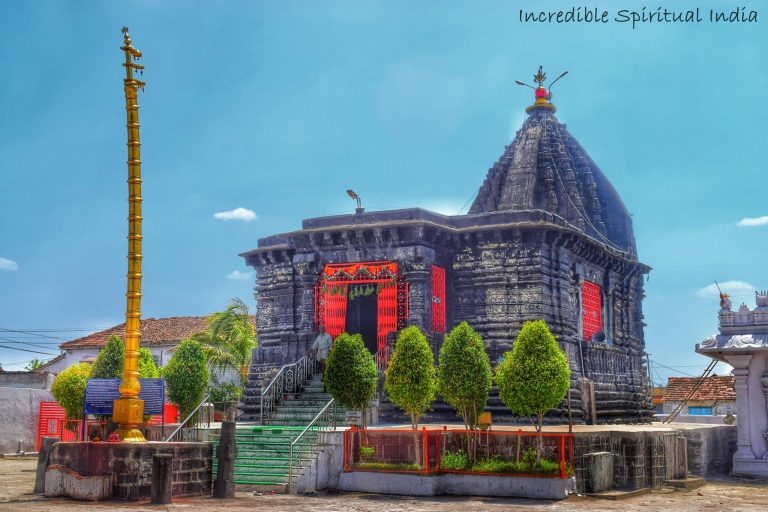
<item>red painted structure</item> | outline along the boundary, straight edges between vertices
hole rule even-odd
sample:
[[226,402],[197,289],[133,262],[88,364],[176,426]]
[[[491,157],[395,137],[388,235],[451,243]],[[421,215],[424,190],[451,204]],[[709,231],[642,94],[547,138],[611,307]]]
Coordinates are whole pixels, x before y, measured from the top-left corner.
[[603,331],[602,322],[602,311],[601,288],[599,285],[585,280],[582,285],[582,323],[583,339],[586,341],[591,341],[593,335]]
[[[345,472],[360,471],[391,473],[419,473],[423,474],[448,473],[475,474],[489,476],[514,476],[544,478],[567,478],[573,476],[574,460],[574,434],[568,433],[513,431],[484,431],[448,430],[446,426],[439,430],[385,429],[366,429],[365,433],[367,446],[374,448],[372,456],[364,458],[361,452],[362,436],[354,426],[343,434],[343,468]],[[556,470],[548,473],[518,471],[505,473],[474,471],[469,468],[443,467],[442,460],[445,453],[464,450],[469,436],[474,436],[478,458],[487,460],[502,459],[512,462],[513,458],[520,459],[520,454],[530,447],[549,460],[557,463]],[[413,451],[418,447],[421,453],[417,456]]]
[[[37,449],[40,449],[42,437],[56,437],[63,441],[79,441],[82,430],[82,420],[73,420],[67,421],[65,412],[58,402],[41,402],[39,412],[37,443]],[[164,408],[165,424],[178,423],[178,408],[173,404],[165,403]],[[146,425],[162,425],[162,415],[152,415]],[[86,431],[90,425],[100,424],[105,427],[106,422],[94,419],[92,420],[86,420]],[[68,422],[71,425],[72,429],[66,429],[65,426]]]
[[407,323],[408,307],[408,284],[398,272],[397,262],[371,262],[332,264],[326,265],[315,288],[315,323],[316,331],[321,325],[334,338],[346,330],[346,314],[349,286],[356,284],[367,284],[376,285],[377,301],[377,349],[380,350],[386,346],[388,334],[404,327]]
[[431,323],[431,330],[435,332],[442,333],[446,332],[446,273],[444,268],[436,265],[432,265],[431,288],[432,292],[431,303],[432,318]]

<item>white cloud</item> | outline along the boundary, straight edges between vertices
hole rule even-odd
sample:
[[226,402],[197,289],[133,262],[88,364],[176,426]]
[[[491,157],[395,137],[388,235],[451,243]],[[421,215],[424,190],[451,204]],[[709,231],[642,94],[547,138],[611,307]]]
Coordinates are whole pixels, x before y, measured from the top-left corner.
[[237,220],[247,222],[258,219],[255,212],[245,208],[239,207],[232,210],[216,213],[212,216],[218,220],[228,221],[231,220]]
[[251,279],[254,273],[250,272],[243,272],[236,270],[227,275],[227,279],[242,281],[247,281]]
[[14,261],[1,257],[0,258],[0,270],[14,271],[18,270],[18,264]]
[[750,227],[768,225],[768,215],[764,216],[756,217],[746,217],[740,220],[737,224],[737,226],[744,227]]
[[[741,281],[727,281],[719,284],[723,292],[727,293],[731,296],[743,296],[754,293],[755,289],[755,286],[749,283]],[[719,298],[719,292],[716,284],[713,283],[696,291],[696,296],[703,298]]]

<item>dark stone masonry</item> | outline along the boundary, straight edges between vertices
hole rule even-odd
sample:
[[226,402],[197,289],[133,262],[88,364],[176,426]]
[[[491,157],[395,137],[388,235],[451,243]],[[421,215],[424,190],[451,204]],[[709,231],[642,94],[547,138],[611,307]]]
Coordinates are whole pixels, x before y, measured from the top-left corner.
[[[642,422],[650,418],[647,371],[645,364],[642,305],[644,277],[651,269],[638,261],[631,219],[618,194],[603,173],[554,115],[555,108],[538,90],[536,103],[527,109],[529,115],[513,141],[488,172],[467,215],[447,216],[416,208],[368,213],[359,207],[355,214],[306,219],[300,230],[259,239],[258,247],[241,255],[256,272],[257,330],[260,344],[253,365],[248,390],[240,407],[246,418],[258,417],[258,398],[262,375],[268,370],[299,359],[308,348],[322,324],[333,337],[344,331],[361,333],[372,353],[384,349],[404,325],[417,325],[427,333],[437,352],[444,334],[464,319],[482,335],[493,365],[511,347],[524,321],[544,318],[566,354],[572,371],[571,407],[574,423]],[[510,416],[496,398],[490,402],[494,418]],[[548,420],[567,421],[566,402]],[[449,410],[435,406],[438,416]]]
[[[172,497],[210,495],[212,475],[212,445],[208,443],[189,442],[177,443],[93,443],[61,442],[55,444],[51,450],[46,477],[46,495],[51,496],[63,495],[88,500],[115,498],[138,500],[151,498],[153,456],[157,454],[171,455]],[[91,487],[100,480],[97,490]],[[62,482],[58,482],[62,473],[65,477]]]

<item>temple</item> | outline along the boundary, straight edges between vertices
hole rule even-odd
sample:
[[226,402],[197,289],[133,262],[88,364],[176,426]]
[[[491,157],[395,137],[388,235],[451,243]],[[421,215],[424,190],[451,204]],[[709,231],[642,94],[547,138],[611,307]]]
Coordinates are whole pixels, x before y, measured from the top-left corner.
[[[528,117],[510,144],[490,169],[467,215],[446,216],[418,208],[367,212],[359,205],[354,214],[305,219],[300,230],[259,239],[257,248],[241,254],[256,271],[257,330],[260,344],[252,367],[251,395],[255,395],[265,370],[298,360],[308,348],[322,325],[333,337],[344,331],[360,333],[382,367],[399,328],[417,324],[428,336],[437,354],[445,332],[465,320],[482,335],[493,365],[511,347],[524,321],[544,318],[567,355],[572,372],[570,406],[573,422],[605,423],[646,421],[651,416],[643,330],[643,281],[650,268],[638,261],[630,216],[613,186],[557,117],[541,68],[536,76],[535,103],[526,109]],[[566,421],[569,407],[565,400],[560,410],[550,414],[550,420]],[[491,411],[504,417],[505,411],[498,399],[491,399]],[[240,406],[247,415],[258,407],[247,400]]]

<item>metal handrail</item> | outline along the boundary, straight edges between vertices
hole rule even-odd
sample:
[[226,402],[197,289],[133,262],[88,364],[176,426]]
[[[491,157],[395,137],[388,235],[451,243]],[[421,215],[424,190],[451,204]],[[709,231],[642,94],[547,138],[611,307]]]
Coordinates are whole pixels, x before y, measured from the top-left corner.
[[207,403],[210,399],[211,394],[209,390],[207,395],[203,399],[196,407],[188,416],[165,440],[165,442],[169,442],[185,425],[200,408],[203,404]]
[[[328,408],[332,406],[332,426],[329,428],[335,430],[336,426],[336,406],[335,399],[332,398],[320,411],[315,417],[302,431],[297,437],[292,440],[289,450],[289,464],[288,487],[289,491],[292,484],[294,466],[293,461],[294,448],[300,440],[304,437],[307,432],[311,430],[320,419],[325,415]],[[317,448],[317,442],[315,442],[313,448]],[[322,425],[318,428],[322,429]]]
[[[262,391],[260,397],[260,422],[263,426],[280,400],[281,400],[281,395],[285,392],[293,393],[301,391],[306,383],[314,373],[316,366],[316,357],[317,349],[309,349],[304,356],[295,362],[290,364],[284,365],[271,381]],[[265,415],[265,406],[269,409],[268,414]]]

